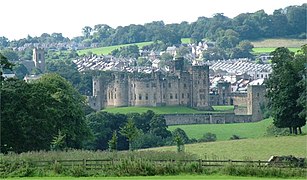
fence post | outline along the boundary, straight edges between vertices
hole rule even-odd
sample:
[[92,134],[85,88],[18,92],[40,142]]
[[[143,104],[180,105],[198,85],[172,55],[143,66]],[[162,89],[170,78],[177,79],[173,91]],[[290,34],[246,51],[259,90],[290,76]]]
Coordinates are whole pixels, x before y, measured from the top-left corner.
[[258,160],[259,168],[261,166],[261,162],[262,161]]
[[86,159],[83,159],[83,167],[85,171],[86,169]]
[[201,170],[202,166],[202,159],[199,159],[199,170]]

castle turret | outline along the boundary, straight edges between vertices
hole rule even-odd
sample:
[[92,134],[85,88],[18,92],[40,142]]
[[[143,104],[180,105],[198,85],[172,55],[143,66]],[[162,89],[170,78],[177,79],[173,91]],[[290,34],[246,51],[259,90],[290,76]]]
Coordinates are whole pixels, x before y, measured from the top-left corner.
[[120,107],[124,106],[128,106],[128,78],[126,74],[122,73],[115,73],[114,86],[114,106]]
[[209,66],[205,66],[207,65],[203,66],[192,66],[192,81],[191,90],[192,98],[191,107],[204,110],[211,109],[209,106]]
[[263,119],[263,114],[261,110],[262,106],[266,105],[265,104],[265,93],[266,93],[264,85],[249,85],[247,89],[247,113],[248,115],[252,115],[252,121],[259,121]]
[[36,68],[38,68],[43,74],[45,71],[45,62],[44,49],[42,48],[34,48],[33,51],[33,60]]

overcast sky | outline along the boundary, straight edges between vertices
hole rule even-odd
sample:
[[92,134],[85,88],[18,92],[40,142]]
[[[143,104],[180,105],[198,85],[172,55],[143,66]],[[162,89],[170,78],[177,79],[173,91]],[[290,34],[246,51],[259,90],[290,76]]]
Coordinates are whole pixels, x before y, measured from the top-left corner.
[[252,12],[263,9],[266,13],[271,14],[276,9],[283,8],[292,5],[301,5],[307,0],[0,0],[0,36],[4,36],[10,39],[10,40],[24,38],[28,35],[33,36],[39,36],[43,33],[48,33],[50,34],[54,32],[61,33],[66,37],[73,37],[81,35],[82,28],[85,26],[93,26],[97,24],[107,24],[114,28],[131,24],[142,24],[162,20],[166,23],[179,23],[183,21],[194,22],[201,16],[211,17],[216,13],[223,13],[227,16],[232,18],[241,13]]

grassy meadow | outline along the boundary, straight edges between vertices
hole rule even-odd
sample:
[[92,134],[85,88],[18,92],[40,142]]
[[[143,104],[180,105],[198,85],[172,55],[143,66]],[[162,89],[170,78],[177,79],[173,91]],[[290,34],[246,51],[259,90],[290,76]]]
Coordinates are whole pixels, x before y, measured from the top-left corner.
[[302,45],[307,44],[307,40],[305,39],[289,39],[282,38],[278,39],[266,39],[254,41],[251,41],[255,48],[272,48],[281,47],[296,48],[300,48]]
[[[273,155],[291,155],[299,157],[307,157],[307,135],[300,135],[296,136],[290,136],[270,137],[266,137],[250,139],[245,139],[226,141],[208,142],[204,143],[188,144],[185,145],[185,151],[196,155],[202,159],[221,159],[244,160],[267,160]],[[171,151],[176,152],[176,146],[170,146],[168,147],[152,148],[149,150],[162,151]]]
[[232,106],[213,106],[214,111],[198,111],[198,110],[187,107],[181,106],[164,106],[162,107],[121,107],[111,108],[107,108],[102,111],[105,111],[111,113],[120,113],[124,114],[131,113],[143,113],[149,110],[151,110],[157,114],[191,114],[210,113],[218,113],[229,112],[233,112],[234,107]]
[[229,138],[233,135],[237,135],[242,138],[257,138],[265,136],[267,126],[268,127],[271,123],[272,125],[272,119],[270,118],[258,122],[246,123],[221,124],[201,124],[183,125],[179,125],[169,126],[169,128],[168,129],[172,131],[176,129],[176,128],[180,128],[184,130],[189,137],[190,138],[194,138],[198,139],[202,137],[203,135],[204,134],[208,132],[216,134],[217,138],[217,141],[229,140]]

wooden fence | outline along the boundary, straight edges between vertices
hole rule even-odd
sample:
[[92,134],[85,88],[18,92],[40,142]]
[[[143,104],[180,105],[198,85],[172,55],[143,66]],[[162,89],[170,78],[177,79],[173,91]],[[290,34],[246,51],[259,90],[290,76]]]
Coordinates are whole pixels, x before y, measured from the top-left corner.
[[[272,164],[269,164],[268,161],[260,161],[262,160],[254,161],[228,160],[201,160],[203,159],[195,160],[143,160],[139,159],[136,161],[144,161],[155,164],[163,166],[169,164],[178,164],[183,165],[193,163],[198,165],[198,167],[219,167],[228,165],[241,166],[248,165],[252,166],[265,167],[270,167],[270,166],[287,168],[288,167],[297,167],[298,165],[293,163],[285,162],[280,162]],[[46,168],[53,167],[56,165],[58,165],[69,168],[70,167],[81,167],[87,170],[102,170],[111,166],[122,163],[123,161],[127,161],[127,159],[121,160],[99,159],[84,159],[80,160],[65,160],[43,161],[23,161],[19,162],[21,166],[25,163],[31,167]],[[3,162],[0,162],[0,171],[3,171],[5,167],[4,166]],[[306,163],[298,166],[306,169]]]

